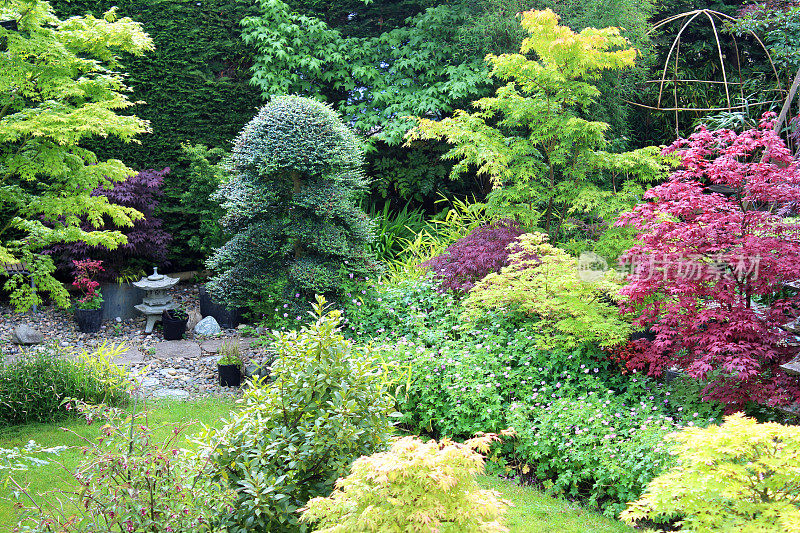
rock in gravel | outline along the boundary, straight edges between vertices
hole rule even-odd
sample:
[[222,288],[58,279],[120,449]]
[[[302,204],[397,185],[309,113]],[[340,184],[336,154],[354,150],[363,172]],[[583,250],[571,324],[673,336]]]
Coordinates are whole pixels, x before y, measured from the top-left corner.
[[152,396],[156,398],[163,398],[182,399],[190,397],[190,392],[180,389],[159,389],[153,391]]
[[221,328],[216,320],[213,316],[209,316],[204,318],[195,326],[194,330],[195,334],[208,336],[215,335],[221,333]]
[[188,312],[187,330],[192,331],[203,318],[198,310],[193,309]]
[[33,327],[22,323],[13,330],[11,341],[15,344],[26,345],[41,344],[44,340],[44,335]]

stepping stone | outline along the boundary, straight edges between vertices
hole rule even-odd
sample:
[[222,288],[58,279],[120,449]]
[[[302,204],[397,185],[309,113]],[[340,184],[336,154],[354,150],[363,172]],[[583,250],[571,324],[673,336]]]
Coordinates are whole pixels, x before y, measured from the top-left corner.
[[199,345],[202,351],[214,354],[218,353],[221,347],[224,342],[238,342],[241,351],[249,350],[251,343],[256,341],[259,339],[248,337],[244,337],[242,338],[214,339],[205,341]]
[[184,390],[180,389],[159,389],[152,392],[152,396],[155,398],[161,398],[184,399],[190,397],[190,393]]
[[164,360],[181,357],[186,358],[198,358],[201,354],[200,346],[196,342],[185,340],[177,340],[175,341],[163,341],[158,343],[154,346],[156,358]]
[[117,357],[115,358],[113,362],[118,365],[123,366],[133,364],[139,364],[148,362],[146,358],[137,348],[129,347]]
[[158,379],[150,377],[142,377],[138,379],[141,388],[152,388],[157,387],[160,383]]

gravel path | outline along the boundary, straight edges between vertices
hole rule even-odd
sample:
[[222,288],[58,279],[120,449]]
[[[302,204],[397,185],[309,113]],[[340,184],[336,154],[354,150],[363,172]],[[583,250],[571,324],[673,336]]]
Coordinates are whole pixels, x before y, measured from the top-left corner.
[[[90,334],[79,332],[72,313],[47,305],[35,313],[17,313],[7,305],[0,305],[0,362],[7,361],[28,351],[57,349],[68,357],[84,351],[91,351],[102,343],[117,344],[124,343],[129,350],[117,361],[137,376],[146,395],[182,398],[210,395],[238,395],[239,389],[218,386],[216,369],[217,352],[223,340],[238,339],[244,364],[266,364],[270,361],[269,352],[263,347],[256,345],[257,339],[243,336],[239,329],[225,330],[215,338],[202,338],[187,330],[183,341],[164,341],[159,325],[151,334],[144,334],[145,320],[143,316],[118,322],[106,321],[98,333]],[[35,328],[45,336],[45,344],[23,348],[11,343],[12,332],[18,324],[27,324]],[[174,300],[188,310],[199,310],[198,285],[181,282],[171,290]]]

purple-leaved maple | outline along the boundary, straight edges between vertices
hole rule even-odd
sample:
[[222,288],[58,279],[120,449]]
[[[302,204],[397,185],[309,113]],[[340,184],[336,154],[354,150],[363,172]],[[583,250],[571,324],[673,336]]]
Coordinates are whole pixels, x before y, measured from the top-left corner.
[[[106,229],[119,230],[127,237],[127,243],[111,251],[101,246],[90,246],[83,242],[75,242],[54,245],[46,251],[54,256],[58,270],[63,275],[72,274],[73,260],[102,259],[105,270],[96,278],[100,281],[113,281],[128,266],[148,266],[146,262],[155,265],[162,265],[167,259],[167,247],[172,239],[171,235],[162,229],[162,220],[153,215],[158,203],[158,198],[162,195],[161,186],[166,175],[170,172],[169,167],[159,171],[151,169],[142,171],[124,181],[115,183],[112,189],[97,188],[92,192],[92,196],[106,196],[111,203],[134,208],[143,214],[145,218],[135,221],[133,227],[117,227],[107,219]],[[89,224],[84,221],[83,226],[88,228]],[[140,264],[131,265],[132,260]]]
[[621,305],[624,313],[637,313],[636,324],[653,329],[655,340],[636,340],[638,348],[627,361],[627,367],[658,375],[666,368],[677,367],[708,383],[703,392],[705,398],[724,402],[730,412],[750,400],[776,406],[800,399],[798,380],[778,368],[797,352],[788,344],[791,334],[781,327],[796,317],[800,308],[800,293],[785,285],[800,278],[800,225],[780,215],[782,208],[799,205],[800,197],[800,166],[780,137],[771,130],[774,114],[765,114],[759,127],[738,134],[730,130],[709,131],[701,127],[687,139],[679,139],[664,151],[677,155],[681,164],[666,182],[647,191],[645,201],[618,218],[617,225],[631,225],[639,231],[638,244],[621,257],[621,262],[631,266],[630,283],[621,291],[628,299]]
[[461,292],[467,292],[481,279],[490,273],[499,272],[501,268],[509,264],[509,253],[508,246],[516,241],[523,232],[519,224],[512,220],[501,220],[496,222],[479,226],[471,232],[448,247],[443,254],[424,262],[420,266],[431,270],[441,282],[440,288]]

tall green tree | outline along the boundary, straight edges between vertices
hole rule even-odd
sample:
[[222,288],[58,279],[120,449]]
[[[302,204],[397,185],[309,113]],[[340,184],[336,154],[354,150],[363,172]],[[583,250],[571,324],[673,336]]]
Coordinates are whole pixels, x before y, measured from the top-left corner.
[[[142,215],[136,210],[109,203],[106,197],[90,195],[98,187],[109,187],[135,173],[119,159],[100,160],[82,143],[92,138],[113,136],[129,142],[138,134],[148,131],[149,123],[134,116],[123,116],[118,112],[134,105],[127,96],[118,55],[122,53],[140,54],[153,48],[151,40],[138,23],[128,18],[117,19],[113,9],[100,18],[89,16],[59,19],[48,2],[40,0],[5,0],[0,3],[0,18],[10,22],[0,29],[0,40],[4,50],[0,57],[0,215],[0,262],[22,262],[27,265],[36,288],[32,288],[21,275],[14,275],[4,284],[17,308],[24,309],[41,302],[40,292],[47,292],[59,306],[67,306],[68,296],[62,285],[51,276],[55,266],[49,256],[39,252],[52,243],[82,241],[92,246],[116,247],[126,242],[122,232],[103,230],[104,218],[118,226],[129,226]],[[81,229],[81,220],[87,220],[95,229],[88,231]]]
[[[497,80],[490,78],[485,55],[516,51],[526,32],[519,25],[518,12],[547,5],[567,14],[579,27],[611,24],[627,28],[636,46],[647,47],[646,21],[653,8],[650,0],[616,0],[610,9],[606,1],[586,0],[577,3],[515,0],[460,0],[453,2],[363,2],[353,0],[347,4],[347,12],[312,1],[259,0],[259,15],[243,19],[245,41],[256,49],[252,81],[265,95],[300,94],[322,99],[337,107],[356,131],[368,139],[368,162],[375,189],[385,196],[395,195],[420,200],[452,187],[445,182],[449,168],[438,160],[444,148],[434,143],[411,147],[401,147],[403,136],[414,125],[413,116],[441,119],[478,98],[492,94]],[[622,101],[630,92],[630,84],[621,82],[619,77],[610,76],[601,82],[607,97],[597,102],[591,112],[612,123],[616,137],[626,135],[627,104]],[[483,195],[490,188],[479,186],[471,191]],[[403,23],[397,14],[402,12],[410,14]]]
[[608,123],[582,118],[601,92],[592,84],[603,72],[631,68],[636,54],[616,28],[586,29],[578,33],[558,24],[558,16],[550,9],[542,11],[530,11],[523,14],[522,25],[530,35],[523,40],[519,54],[488,55],[492,67],[491,76],[506,83],[493,95],[473,102],[474,112],[458,110],[451,117],[438,121],[419,117],[417,127],[407,134],[407,143],[423,140],[443,140],[454,146],[443,156],[457,162],[452,171],[455,176],[473,169],[490,179],[494,188],[489,198],[489,213],[498,216],[511,216],[529,225],[539,225],[555,241],[560,237],[563,222],[576,211],[594,211],[608,218],[609,199],[602,188],[612,188],[614,199],[626,197],[635,204],[636,191],[644,192],[639,182],[657,178],[663,170],[657,147],[618,154],[606,152]]

